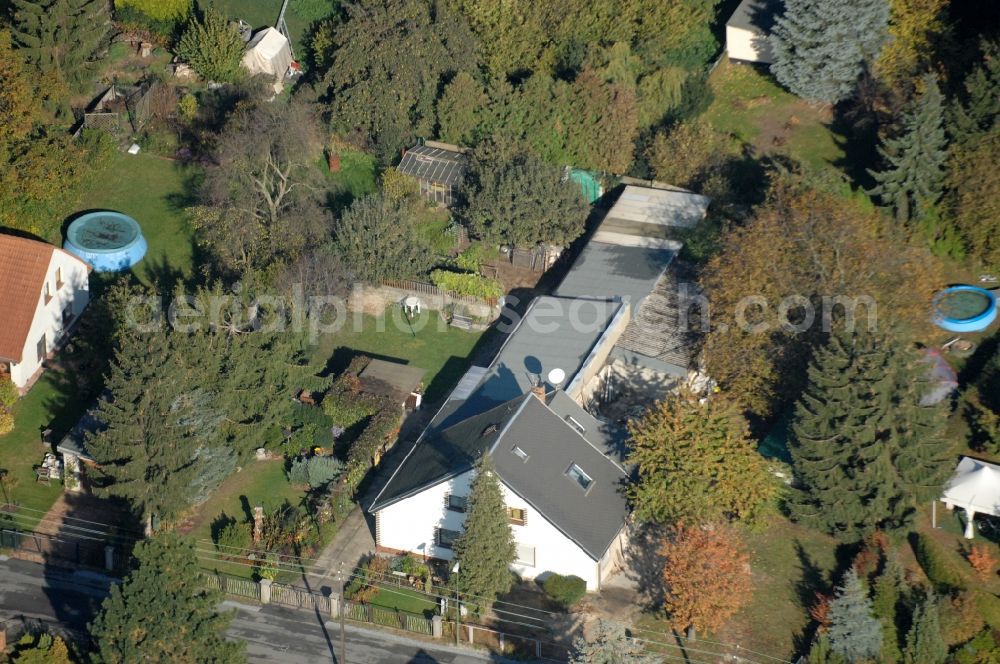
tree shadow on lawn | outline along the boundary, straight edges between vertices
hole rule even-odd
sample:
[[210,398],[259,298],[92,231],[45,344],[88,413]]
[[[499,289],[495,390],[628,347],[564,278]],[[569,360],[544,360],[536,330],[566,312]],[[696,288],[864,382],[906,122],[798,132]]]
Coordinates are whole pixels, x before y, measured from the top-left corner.
[[[840,571],[849,566],[858,548],[856,544],[838,544],[835,551],[836,567],[827,574],[823,567],[815,562],[800,541],[796,539],[794,543],[796,557],[798,558],[800,574],[798,580],[792,581],[798,602],[806,614],[818,603],[818,595],[833,595],[836,581],[841,575]],[[794,644],[797,651],[806,653],[815,638],[818,625],[815,621],[810,619],[804,630],[794,638]]]

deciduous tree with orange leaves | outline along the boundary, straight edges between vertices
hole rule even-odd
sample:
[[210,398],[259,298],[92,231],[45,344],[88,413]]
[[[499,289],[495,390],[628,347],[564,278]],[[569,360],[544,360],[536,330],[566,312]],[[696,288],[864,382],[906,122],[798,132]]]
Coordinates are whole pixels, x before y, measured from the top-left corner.
[[714,524],[695,526],[676,524],[661,545],[660,554],[666,560],[662,575],[666,585],[664,606],[673,627],[679,630],[715,631],[749,601],[751,589],[749,554],[739,536],[731,527]]

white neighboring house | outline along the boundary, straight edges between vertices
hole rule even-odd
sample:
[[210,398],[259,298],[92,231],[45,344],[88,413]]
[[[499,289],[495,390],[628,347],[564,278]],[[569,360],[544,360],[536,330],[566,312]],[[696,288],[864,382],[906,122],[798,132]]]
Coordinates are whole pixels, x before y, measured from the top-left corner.
[[604,579],[621,566],[627,541],[628,508],[621,490],[628,475],[614,457],[618,442],[607,436],[603,426],[559,389],[546,394],[533,391],[429,435],[413,449],[370,508],[376,518],[376,541],[381,550],[412,552],[443,560],[453,559],[452,543],[463,531],[466,503],[474,473],[471,467],[480,454],[490,454],[505,495],[508,516],[518,548],[517,559],[511,569],[524,579],[543,578],[551,573],[572,574],[585,579],[588,590],[599,590]]
[[0,376],[8,375],[23,394],[41,374],[43,363],[68,337],[70,331],[89,302],[89,267],[85,262],[65,251],[47,243],[0,233]]
[[767,64],[773,63],[773,55],[768,41],[773,28],[775,16],[783,10],[783,0],[743,0],[726,23],[726,49],[730,60]]

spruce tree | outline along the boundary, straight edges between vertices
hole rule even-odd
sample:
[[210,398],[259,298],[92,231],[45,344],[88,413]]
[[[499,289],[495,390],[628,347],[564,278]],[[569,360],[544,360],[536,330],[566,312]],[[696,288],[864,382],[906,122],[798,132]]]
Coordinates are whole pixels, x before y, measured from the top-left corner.
[[460,592],[480,598],[488,606],[498,594],[509,591],[513,581],[510,566],[516,559],[517,548],[513,535],[501,486],[489,454],[483,454],[476,466],[474,479],[471,484],[463,533],[455,543],[455,556],[460,568],[454,579],[454,587]]
[[882,627],[878,620],[873,616],[872,603],[857,573],[852,567],[848,570],[842,583],[837,589],[834,597],[829,604],[829,626],[827,632],[831,651],[845,658],[849,663],[862,662],[876,658],[880,654],[882,645]]
[[943,638],[940,625],[938,603],[937,597],[931,591],[917,608],[913,618],[911,627],[907,635],[903,662],[907,664],[944,664],[948,658],[948,647]]
[[15,43],[28,63],[36,68],[38,72],[54,81],[61,81],[75,89],[83,89],[95,71],[93,58],[107,43],[111,26],[107,3],[103,0],[10,0],[14,11],[13,33]]
[[244,644],[227,640],[224,635],[232,616],[220,615],[215,608],[222,599],[218,592],[206,589],[197,572],[198,561],[192,544],[174,535],[162,535],[138,545],[135,550],[137,566],[121,584],[112,584],[110,595],[104,601],[101,612],[90,626],[90,633],[96,643],[101,660],[107,664],[129,664],[134,662],[192,664],[211,662],[218,664],[235,664],[245,661]]
[[836,103],[851,95],[862,72],[873,62],[888,34],[889,6],[887,0],[785,0],[785,13],[777,18],[771,40],[774,59],[771,70],[780,83],[799,96],[815,102]]
[[875,617],[881,622],[883,637],[881,659],[886,662],[898,662],[902,656],[899,646],[898,615],[898,607],[903,586],[903,571],[895,556],[890,554],[882,571],[875,580],[873,592],[873,610]]
[[927,390],[927,365],[917,354],[884,334],[840,331],[817,350],[808,371],[808,385],[796,406],[789,443],[798,487],[789,497],[787,504],[792,518],[832,533],[856,538],[875,529],[897,529],[908,523],[916,503],[931,498],[948,478],[950,446],[942,437],[947,405],[921,405],[920,401]]
[[210,390],[219,372],[219,355],[207,344],[205,335],[186,335],[160,331],[149,334],[127,333],[120,335],[120,346],[111,365],[105,395],[100,400],[94,417],[104,426],[88,438],[87,446],[98,465],[92,481],[95,494],[119,496],[130,502],[151,529],[155,519],[172,516],[215,487],[205,482],[205,474],[214,475],[216,483],[221,479],[208,463],[213,460],[231,465],[232,457],[219,457],[211,449],[220,444],[218,434],[224,415],[216,406]]
[[[941,197],[945,175],[945,163],[947,159],[947,141],[944,129],[943,100],[935,75],[929,74],[923,77],[924,92],[903,117],[903,131],[901,135],[884,140],[878,152],[887,165],[883,171],[868,171],[878,184],[871,192],[894,210],[898,221],[906,225],[915,214],[926,221],[930,210]],[[934,229],[926,229],[932,238]]]
[[981,49],[983,55],[982,62],[967,75],[964,81],[964,100],[955,101],[949,125],[949,134],[955,143],[970,146],[978,142],[978,138],[991,129],[1000,113],[1000,43],[983,42]]

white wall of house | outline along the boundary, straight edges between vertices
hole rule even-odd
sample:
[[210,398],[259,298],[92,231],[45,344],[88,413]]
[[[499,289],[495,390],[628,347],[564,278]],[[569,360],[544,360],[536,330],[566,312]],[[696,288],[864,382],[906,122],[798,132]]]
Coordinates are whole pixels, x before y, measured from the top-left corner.
[[[68,328],[84,310],[89,302],[88,268],[86,264],[62,250],[54,249],[46,274],[46,281],[50,290],[47,298],[44,287],[40,288],[35,313],[23,349],[21,362],[10,364],[11,379],[18,388],[25,388],[40,368],[46,356],[39,354],[39,341],[45,336],[45,353],[50,353],[62,343]],[[57,283],[57,276],[61,271],[61,285]],[[64,322],[64,311],[68,317]]]
[[[439,527],[461,532],[466,514],[446,509],[446,498],[449,494],[457,496],[468,496],[473,473],[469,471],[450,480],[444,481],[419,493],[380,510],[377,516],[377,533],[379,546],[447,560],[453,560],[453,551],[437,545],[436,532]],[[531,579],[553,573],[578,576],[586,580],[588,590],[597,590],[599,586],[598,563],[502,482],[507,507],[527,510],[525,525],[511,525],[522,559],[511,567],[520,577]]]
[[730,59],[757,63],[770,64],[772,60],[768,53],[761,51],[761,41],[767,38],[757,32],[742,28],[726,26],[726,48]]

